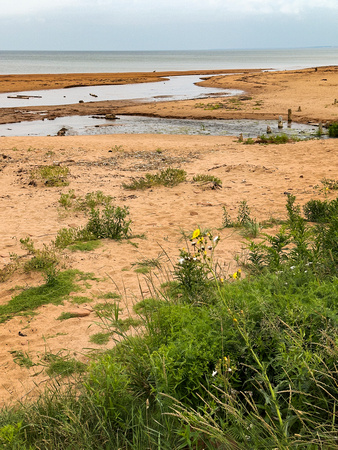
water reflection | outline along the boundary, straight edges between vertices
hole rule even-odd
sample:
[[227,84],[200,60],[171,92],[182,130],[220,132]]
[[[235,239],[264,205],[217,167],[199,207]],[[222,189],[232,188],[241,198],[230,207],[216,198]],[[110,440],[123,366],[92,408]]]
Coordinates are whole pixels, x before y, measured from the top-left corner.
[[117,120],[105,120],[104,116],[96,116],[96,118],[89,116],[71,116],[69,117],[64,117],[53,120],[44,120],[11,124],[0,125],[0,136],[39,136],[56,135],[61,128],[66,128],[65,135],[88,135],[111,134],[176,134],[199,135],[223,135],[238,136],[241,132],[245,138],[250,137],[254,137],[266,133],[267,126],[270,126],[273,134],[288,134],[289,136],[308,137],[312,135],[316,132],[316,128],[310,125],[300,124],[293,122],[290,128],[285,126],[281,131],[277,126],[277,121],[255,120],[241,119],[243,120],[201,120],[179,119],[157,118],[138,116],[117,116]]
[[27,91],[12,93],[0,94],[0,103],[1,107],[18,107],[62,105],[79,103],[80,101],[89,102],[93,102],[111,100],[128,100],[133,99],[145,101],[180,100],[199,98],[211,95],[214,93],[220,96],[238,95],[243,92],[238,90],[226,90],[218,88],[207,88],[193,84],[202,80],[199,76],[183,76],[171,77],[169,80],[160,82],[119,85],[93,86],[34,91]]

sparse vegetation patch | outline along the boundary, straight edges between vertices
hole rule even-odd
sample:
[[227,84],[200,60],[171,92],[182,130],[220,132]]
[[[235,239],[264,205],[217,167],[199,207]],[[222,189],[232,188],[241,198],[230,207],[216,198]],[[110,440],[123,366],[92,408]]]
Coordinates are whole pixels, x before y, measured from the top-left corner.
[[155,174],[148,173],[143,177],[139,179],[135,179],[129,184],[123,182],[123,188],[130,190],[141,190],[146,189],[157,186],[173,187],[185,181],[186,179],[186,172],[181,169],[167,168]]

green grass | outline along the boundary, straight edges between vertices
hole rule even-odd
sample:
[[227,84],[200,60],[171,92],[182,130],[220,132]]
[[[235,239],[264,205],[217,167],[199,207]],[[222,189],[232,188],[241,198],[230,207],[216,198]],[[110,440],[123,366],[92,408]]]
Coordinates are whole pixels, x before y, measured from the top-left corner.
[[141,266],[143,267],[138,267],[135,269],[134,270],[135,273],[143,274],[147,274],[151,272],[151,268],[147,266]]
[[186,173],[183,169],[168,168],[155,174],[147,173],[144,178],[134,179],[130,184],[124,183],[122,184],[123,188],[129,190],[142,190],[147,189],[158,186],[173,187],[185,181],[186,179]]
[[102,242],[100,240],[96,240],[84,241],[79,240],[74,243],[69,245],[68,248],[70,251],[74,252],[78,251],[87,252],[93,251],[98,248],[102,246]]
[[33,311],[39,307],[46,304],[61,304],[66,297],[72,292],[77,291],[80,289],[76,282],[79,272],[76,270],[67,270],[58,274],[53,283],[35,287],[28,288],[19,294],[15,296],[6,304],[0,306],[0,323],[6,321],[14,316]]
[[75,296],[70,299],[71,303],[76,304],[80,304],[89,303],[93,301],[93,299],[85,296]]
[[101,333],[97,333],[93,335],[90,336],[90,342],[99,345],[104,345],[108,343],[110,339],[110,333],[106,333],[102,332]]
[[115,292],[108,292],[106,293],[101,294],[100,293],[99,298],[106,299],[120,299],[121,297],[121,295]]
[[251,145],[254,144],[284,144],[288,143],[297,142],[301,140],[301,139],[295,136],[289,137],[289,136],[285,134],[277,135],[265,135],[263,134],[255,139],[251,138],[249,138],[243,141],[243,144]]
[[205,184],[210,184],[214,187],[221,187],[222,185],[222,181],[218,178],[212,175],[202,174],[198,174],[193,177],[193,181],[202,185]]
[[115,303],[104,302],[106,303],[99,303],[95,305],[93,309],[99,317],[110,317],[113,315],[116,317],[118,317],[119,312],[123,311],[119,308],[119,307],[118,303],[114,302]]
[[29,368],[35,365],[32,360],[28,353],[26,352],[14,350],[10,351],[13,357],[13,361],[17,364],[22,367]]
[[113,198],[109,195],[105,195],[102,191],[98,191],[90,192],[83,196],[76,195],[74,190],[72,189],[65,193],[61,193],[59,201],[60,205],[67,210],[82,211],[86,213],[92,209],[101,206],[106,206],[112,204]]
[[66,312],[62,312],[59,317],[58,316],[56,320],[61,320],[59,321],[67,320],[69,319],[78,317],[78,315],[74,313]]
[[76,374],[81,374],[85,372],[87,368],[86,364],[83,363],[75,359],[68,356],[63,356],[59,354],[56,355],[50,354],[45,355],[45,360],[47,363],[46,373],[51,377],[62,376],[60,377],[70,376]]
[[69,168],[56,165],[49,165],[47,166],[42,166],[38,168],[31,171],[30,177],[32,181],[38,181],[43,182],[45,186],[52,187],[56,187],[68,185]]

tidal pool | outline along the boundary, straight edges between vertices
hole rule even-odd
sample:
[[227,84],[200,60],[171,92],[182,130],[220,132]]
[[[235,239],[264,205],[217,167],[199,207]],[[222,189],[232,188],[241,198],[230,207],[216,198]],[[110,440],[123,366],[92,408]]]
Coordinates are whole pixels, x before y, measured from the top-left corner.
[[56,135],[61,128],[65,128],[65,135],[88,135],[111,134],[168,134],[191,135],[223,135],[238,136],[242,133],[244,138],[255,137],[262,134],[266,134],[267,126],[270,126],[273,134],[284,134],[301,138],[313,137],[318,128],[312,125],[301,124],[293,122],[289,128],[285,122],[283,129],[279,131],[276,120],[251,120],[247,119],[237,120],[208,120],[160,118],[136,116],[119,115],[116,120],[107,120],[102,116],[73,116],[57,118],[53,120],[43,120],[0,125],[0,136],[39,136]]
[[181,76],[171,77],[165,81],[159,82],[119,85],[91,86],[57,89],[33,91],[26,91],[11,93],[0,94],[0,107],[18,107],[62,105],[79,103],[79,101],[90,102],[112,100],[131,100],[154,101],[196,99],[215,94],[218,96],[231,96],[240,94],[244,91],[236,90],[229,90],[218,88],[210,88],[198,86],[194,83],[200,82],[203,79],[199,76]]

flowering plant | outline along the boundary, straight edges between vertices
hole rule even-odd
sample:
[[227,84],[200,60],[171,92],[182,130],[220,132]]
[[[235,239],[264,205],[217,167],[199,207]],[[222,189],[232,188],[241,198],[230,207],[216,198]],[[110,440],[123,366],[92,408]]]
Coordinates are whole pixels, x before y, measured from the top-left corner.
[[195,229],[187,243],[188,248],[182,248],[180,251],[180,255],[178,263],[175,267],[175,278],[178,280],[180,288],[188,295],[199,296],[206,288],[210,283],[210,281],[215,279],[215,272],[213,262],[213,255],[216,247],[219,241],[219,236],[215,236],[209,231],[201,231],[200,228]]

